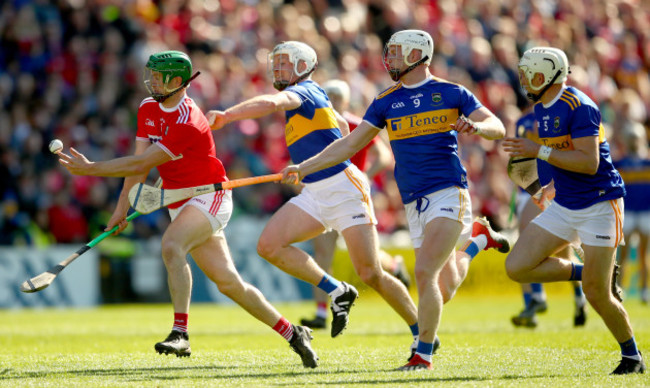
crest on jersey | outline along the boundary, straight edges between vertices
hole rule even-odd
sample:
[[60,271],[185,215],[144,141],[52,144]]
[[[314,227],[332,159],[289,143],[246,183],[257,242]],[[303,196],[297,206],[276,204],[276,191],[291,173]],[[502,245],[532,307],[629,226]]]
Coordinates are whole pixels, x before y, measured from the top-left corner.
[[560,119],[559,117],[555,117],[554,120],[554,126],[556,129],[559,128],[560,124]]
[[432,99],[433,105],[440,105],[442,102],[442,98],[441,93],[433,93],[432,95]]

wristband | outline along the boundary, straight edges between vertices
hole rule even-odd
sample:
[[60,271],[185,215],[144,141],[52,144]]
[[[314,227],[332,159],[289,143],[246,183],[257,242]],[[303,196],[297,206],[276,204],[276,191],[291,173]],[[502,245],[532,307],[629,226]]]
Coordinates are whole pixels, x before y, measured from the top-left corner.
[[537,156],[537,158],[542,159],[540,160],[548,161],[548,160],[553,149],[551,147],[545,146],[541,146],[539,149]]

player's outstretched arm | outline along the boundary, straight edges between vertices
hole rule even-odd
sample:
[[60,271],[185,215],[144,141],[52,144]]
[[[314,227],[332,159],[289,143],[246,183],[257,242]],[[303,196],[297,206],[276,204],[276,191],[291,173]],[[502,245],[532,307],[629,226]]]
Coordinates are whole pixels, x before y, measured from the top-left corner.
[[146,174],[152,168],[171,160],[171,157],[159,146],[150,147],[142,154],[118,158],[106,161],[94,162],[90,161],[82,154],[73,148],[70,148],[70,155],[60,152],[59,154],[59,162],[70,172],[75,175],[85,175],[111,177],[123,177]]
[[351,157],[371,141],[378,134],[378,129],[369,124],[368,122],[364,121],[353,131],[349,135],[335,141],[318,154],[300,163],[295,171],[289,171],[297,173],[300,179],[312,173],[337,164]]
[[206,117],[212,130],[217,130],[223,128],[226,124],[243,119],[252,119],[262,117],[278,111],[284,111],[299,108],[302,102],[299,97],[295,93],[283,91],[273,95],[261,95],[242,102],[224,111],[212,110],[207,112]]

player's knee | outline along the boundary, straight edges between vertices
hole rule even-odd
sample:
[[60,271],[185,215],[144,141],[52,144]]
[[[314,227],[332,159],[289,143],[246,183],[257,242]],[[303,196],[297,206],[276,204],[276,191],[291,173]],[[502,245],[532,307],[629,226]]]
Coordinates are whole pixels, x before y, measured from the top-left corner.
[[358,270],[358,274],[362,281],[369,286],[376,289],[379,285],[379,280],[381,276],[380,270],[378,271],[371,267],[363,268]]
[[181,247],[173,240],[163,239],[161,245],[161,254],[166,266],[169,267],[181,262],[185,262],[185,256],[182,251]]
[[276,253],[279,248],[278,244],[273,240],[262,235],[259,240],[257,244],[257,253],[262,257],[268,260],[274,258]]
[[233,300],[235,300],[237,296],[242,294],[244,290],[242,289],[244,288],[242,283],[236,279],[229,279],[225,281],[218,281],[217,286],[218,290],[224,295]]
[[599,306],[606,305],[612,303],[613,297],[611,293],[611,289],[610,285],[603,285],[592,282],[584,279],[582,285],[585,296],[588,301],[594,308],[594,309],[599,310]]
[[525,282],[524,276],[527,272],[525,268],[517,264],[517,260],[512,259],[509,255],[505,263],[505,267],[507,276],[512,280],[518,282]]

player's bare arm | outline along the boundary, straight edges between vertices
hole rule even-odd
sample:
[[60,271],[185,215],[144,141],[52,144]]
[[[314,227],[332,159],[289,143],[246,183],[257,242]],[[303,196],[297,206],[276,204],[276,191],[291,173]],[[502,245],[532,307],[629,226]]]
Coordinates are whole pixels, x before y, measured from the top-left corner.
[[283,183],[296,184],[304,177],[312,173],[334,165],[348,159],[371,141],[377,134],[379,129],[364,121],[352,132],[347,136],[333,142],[321,152],[311,158],[304,161],[298,165],[289,166],[283,169]]
[[333,109],[337,122],[339,128],[342,136],[347,136],[350,132],[348,123],[339,112],[334,109]]
[[[598,136],[589,136],[572,140],[573,150],[562,150],[552,149],[547,161],[554,166],[570,171],[593,175],[598,171],[599,163]],[[542,146],[528,139],[518,138],[506,138],[503,143],[505,151],[514,157],[537,157]]]
[[503,138],[505,135],[505,128],[502,122],[491,112],[486,107],[482,107],[477,109],[468,116],[469,120],[459,117],[456,123],[451,125],[459,134],[474,134],[479,135],[489,140],[494,140]]
[[122,177],[142,175],[148,173],[150,169],[171,160],[171,158],[161,147],[156,146],[149,147],[142,154],[113,159],[106,161],[94,162],[90,161],[82,154],[73,148],[70,148],[70,155],[63,153],[59,153],[59,162],[74,175],[86,175],[110,177]]
[[284,111],[298,108],[302,103],[299,97],[295,93],[289,92],[281,92],[271,95],[263,95],[252,98],[236,105],[224,111],[212,110],[207,113],[206,117],[212,130],[217,130],[229,123],[238,120],[259,118],[278,111]]

